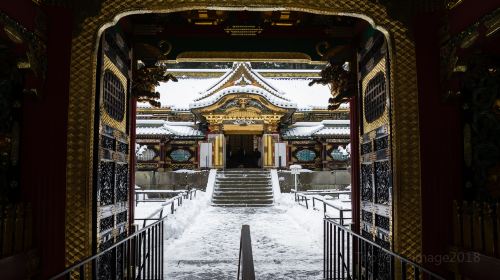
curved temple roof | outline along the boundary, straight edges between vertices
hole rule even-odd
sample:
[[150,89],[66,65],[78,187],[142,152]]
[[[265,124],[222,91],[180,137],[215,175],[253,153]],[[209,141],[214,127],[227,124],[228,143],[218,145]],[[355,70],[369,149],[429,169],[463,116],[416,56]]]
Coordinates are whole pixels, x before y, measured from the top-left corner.
[[290,109],[297,108],[297,104],[284,97],[284,93],[280,91],[266,81],[266,79],[252,69],[250,63],[246,62],[235,62],[231,70],[230,70],[219,79],[216,83],[203,93],[201,97],[196,98],[194,102],[189,105],[190,108],[199,108],[208,106],[214,104],[223,97],[229,94],[242,93],[259,95],[265,98],[274,105],[283,108],[288,108]]
[[144,120],[138,119],[136,126],[136,135],[147,136],[168,136],[176,138],[204,138],[204,133],[200,131],[195,123],[191,122],[173,122],[162,120]]
[[350,137],[350,124],[349,120],[324,120],[320,122],[298,122],[290,126],[281,133],[284,139],[309,139],[315,137],[330,137],[334,136],[339,137]]

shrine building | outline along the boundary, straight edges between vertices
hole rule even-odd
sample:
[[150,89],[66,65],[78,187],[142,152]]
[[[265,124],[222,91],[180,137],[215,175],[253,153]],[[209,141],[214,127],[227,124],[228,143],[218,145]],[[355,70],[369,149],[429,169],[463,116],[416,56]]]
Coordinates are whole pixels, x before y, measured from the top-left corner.
[[[319,170],[346,169],[348,156],[339,152],[349,144],[349,105],[344,103],[338,110],[330,111],[324,106],[306,106],[297,104],[287,92],[283,91],[258,72],[247,62],[237,62],[218,78],[217,82],[198,94],[186,109],[173,106],[155,108],[143,104],[139,104],[136,134],[138,146],[146,146],[138,157],[138,170],[165,170],[211,168],[285,168],[293,164],[299,164],[308,169]],[[323,87],[329,92],[327,85],[313,88],[299,88],[306,91],[293,94],[312,95]],[[292,78],[306,84],[308,79],[303,77],[318,75],[312,71],[302,73],[303,78]],[[304,121],[306,112],[308,121]],[[325,113],[330,119],[325,120]]]

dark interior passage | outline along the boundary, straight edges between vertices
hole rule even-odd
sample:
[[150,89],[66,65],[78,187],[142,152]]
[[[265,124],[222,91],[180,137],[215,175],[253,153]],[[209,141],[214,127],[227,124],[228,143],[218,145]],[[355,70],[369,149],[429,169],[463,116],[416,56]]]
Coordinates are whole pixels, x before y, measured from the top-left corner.
[[259,160],[261,156],[261,152],[258,149],[258,141],[257,135],[226,135],[226,168],[255,168],[259,167]]

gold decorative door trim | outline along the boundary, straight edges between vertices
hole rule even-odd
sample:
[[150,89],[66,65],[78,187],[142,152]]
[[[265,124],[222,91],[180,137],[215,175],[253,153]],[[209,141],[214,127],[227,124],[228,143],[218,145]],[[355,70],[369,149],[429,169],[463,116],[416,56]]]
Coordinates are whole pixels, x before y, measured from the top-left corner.
[[418,102],[415,49],[414,43],[407,36],[408,29],[400,22],[389,18],[384,6],[368,0],[340,0],[336,1],[314,0],[188,0],[104,0],[98,15],[86,18],[82,23],[81,32],[73,37],[71,55],[69,105],[68,112],[66,215],[66,264],[71,264],[91,254],[92,210],[92,183],[93,153],[94,114],[95,114],[97,43],[104,29],[116,23],[119,18],[132,14],[151,13],[165,13],[196,9],[215,9],[260,11],[269,10],[288,10],[327,15],[338,15],[358,17],[366,20],[385,35],[389,43],[391,83],[391,106],[394,171],[394,247],[397,252],[415,260],[421,252],[421,216]]

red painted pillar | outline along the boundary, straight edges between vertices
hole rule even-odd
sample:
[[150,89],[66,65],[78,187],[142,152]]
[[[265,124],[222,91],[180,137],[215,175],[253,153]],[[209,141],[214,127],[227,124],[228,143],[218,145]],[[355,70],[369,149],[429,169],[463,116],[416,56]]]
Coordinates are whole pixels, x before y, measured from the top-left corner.
[[47,40],[47,68],[45,84],[38,98],[27,96],[23,96],[22,113],[21,141],[20,145],[22,199],[32,204],[34,223],[34,241],[40,257],[40,279],[45,279],[63,270],[65,265],[65,217],[67,137],[67,126],[69,95],[70,60],[73,19],[70,10],[58,7],[43,7],[47,28],[46,34]]
[[[422,251],[424,255],[431,256],[446,255],[452,242],[452,201],[456,198],[461,187],[462,145],[462,136],[459,103],[444,100],[440,84],[440,41],[438,29],[441,23],[441,16],[433,14],[424,16],[415,26],[415,32],[418,84],[419,110],[420,154],[421,165],[422,225]],[[440,268],[434,263],[423,263],[432,269],[445,273],[446,269],[442,264]]]

